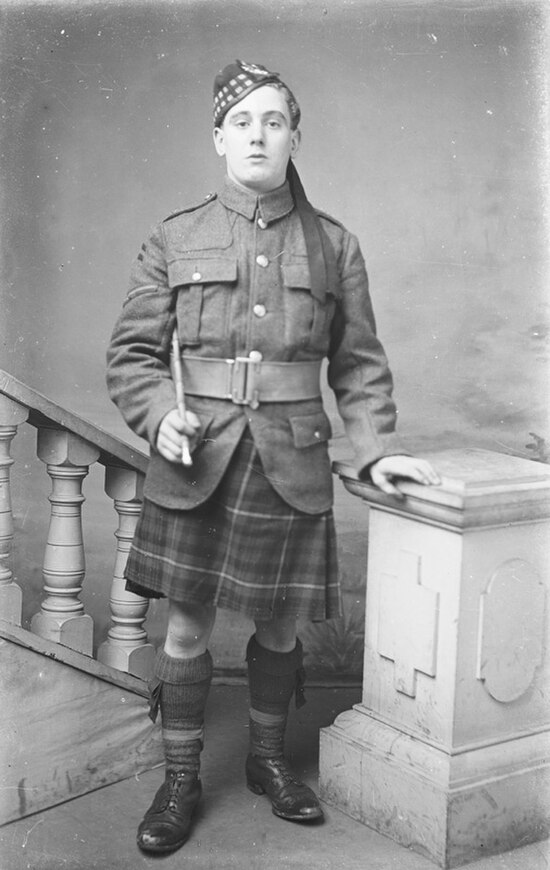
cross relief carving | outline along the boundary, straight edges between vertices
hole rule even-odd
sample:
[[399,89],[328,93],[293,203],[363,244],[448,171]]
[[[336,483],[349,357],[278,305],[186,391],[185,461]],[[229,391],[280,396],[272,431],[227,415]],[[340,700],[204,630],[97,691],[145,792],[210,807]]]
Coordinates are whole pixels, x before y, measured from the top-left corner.
[[421,556],[410,551],[400,550],[396,574],[382,574],[378,627],[378,651],[380,655],[394,662],[394,683],[396,690],[411,697],[416,697],[417,671],[433,677],[436,673],[437,635],[439,604],[439,593],[422,585],[422,563]]

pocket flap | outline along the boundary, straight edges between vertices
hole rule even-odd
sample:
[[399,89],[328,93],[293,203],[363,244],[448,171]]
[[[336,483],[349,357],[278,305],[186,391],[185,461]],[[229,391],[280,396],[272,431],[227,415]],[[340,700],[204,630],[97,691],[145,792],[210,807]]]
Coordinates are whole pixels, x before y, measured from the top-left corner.
[[311,289],[311,278],[308,264],[306,262],[302,263],[291,263],[281,264],[284,285],[288,287]]
[[186,284],[193,285],[200,285],[208,283],[234,283],[237,279],[237,259],[211,259],[203,260],[176,259],[168,264],[168,276],[169,284],[173,287]]
[[329,419],[324,411],[320,411],[313,414],[303,415],[290,417],[289,421],[292,430],[295,447],[299,449],[328,441],[332,434],[331,425]]

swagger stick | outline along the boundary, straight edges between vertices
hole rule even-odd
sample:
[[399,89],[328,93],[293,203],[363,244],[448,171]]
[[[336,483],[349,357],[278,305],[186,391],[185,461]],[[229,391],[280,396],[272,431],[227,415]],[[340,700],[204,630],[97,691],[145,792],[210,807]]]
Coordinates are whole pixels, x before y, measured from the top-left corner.
[[[185,424],[185,397],[183,381],[183,377],[177,328],[177,325],[173,330],[172,343],[173,375],[176,392],[176,399],[178,411],[181,419]],[[183,435],[181,459],[184,466],[192,466],[192,460],[189,448],[189,442],[187,436]]]

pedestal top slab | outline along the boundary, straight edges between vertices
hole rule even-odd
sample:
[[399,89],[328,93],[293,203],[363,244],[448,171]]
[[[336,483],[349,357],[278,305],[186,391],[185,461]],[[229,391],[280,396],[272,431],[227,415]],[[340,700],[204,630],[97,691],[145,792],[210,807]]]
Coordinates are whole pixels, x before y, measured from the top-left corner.
[[550,517],[550,466],[535,461],[477,448],[462,448],[420,454],[423,458],[428,459],[440,474],[442,481],[438,487],[424,486],[405,480],[398,483],[405,498],[401,499],[385,494],[371,484],[359,480],[357,473],[351,464],[340,461],[333,464],[333,471],[339,475],[348,490],[374,506],[403,515],[413,515],[442,525],[463,528],[526,522]]

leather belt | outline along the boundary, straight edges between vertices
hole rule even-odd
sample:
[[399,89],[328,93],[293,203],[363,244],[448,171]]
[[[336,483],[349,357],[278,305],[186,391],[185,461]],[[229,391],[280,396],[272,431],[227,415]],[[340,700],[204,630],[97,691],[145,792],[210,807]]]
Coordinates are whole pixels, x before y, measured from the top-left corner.
[[321,361],[289,362],[265,362],[257,358],[258,354],[254,352],[248,357],[238,357],[234,359],[223,359],[182,355],[182,364],[185,394],[228,400],[236,404],[248,405],[254,409],[262,402],[288,402],[304,400],[320,397],[320,375]]

